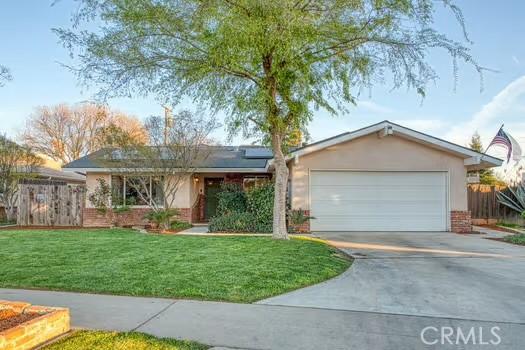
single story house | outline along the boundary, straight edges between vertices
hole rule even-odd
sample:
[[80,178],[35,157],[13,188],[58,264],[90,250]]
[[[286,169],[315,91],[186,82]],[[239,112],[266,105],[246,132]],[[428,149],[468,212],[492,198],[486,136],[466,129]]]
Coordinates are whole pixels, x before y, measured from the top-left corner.
[[[501,165],[502,160],[388,121],[384,121],[358,130],[345,133],[294,149],[287,157],[290,172],[289,189],[289,200],[292,210],[303,210],[316,219],[310,219],[309,226],[310,231],[443,231],[466,232],[471,231],[471,220],[467,204],[467,171],[489,168]],[[175,206],[180,208],[183,219],[193,222],[205,221],[214,215],[217,203],[215,196],[222,182],[237,182],[248,188],[271,178],[273,169],[272,153],[270,149],[260,146],[215,146],[204,164],[200,164],[192,174],[188,174],[175,199]],[[65,165],[65,170],[86,173],[88,194],[96,186],[97,178],[103,178],[113,186],[121,187],[126,196],[134,196],[132,192],[126,190],[126,174],[97,164],[94,153]],[[86,202],[84,217],[84,226],[104,226],[110,223]],[[148,206],[136,205],[125,220],[129,224],[139,224]]]

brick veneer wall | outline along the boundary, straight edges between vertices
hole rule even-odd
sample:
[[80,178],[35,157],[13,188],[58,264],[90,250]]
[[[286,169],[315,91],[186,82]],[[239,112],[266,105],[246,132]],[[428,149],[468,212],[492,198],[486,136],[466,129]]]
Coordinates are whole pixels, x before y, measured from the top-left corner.
[[[307,221],[300,225],[295,225],[289,224],[289,229],[291,232],[306,233],[310,232],[310,220],[307,220]],[[308,216],[310,215],[310,211],[308,210],[303,210],[304,214],[304,215]],[[299,210],[295,210],[293,211],[297,211]]]
[[[144,219],[145,214],[152,210],[149,208],[132,208],[130,211],[123,213],[117,215],[115,220],[118,226],[142,226],[147,224],[147,220]],[[109,227],[113,225],[111,221],[111,213],[104,214],[99,212],[94,208],[84,208],[83,217],[83,227]],[[191,208],[179,208],[180,216],[179,214],[179,219],[183,221],[191,222]]]
[[70,319],[69,310],[65,308],[59,308],[39,306],[31,306],[29,303],[4,301],[0,300],[0,309],[7,309],[17,313],[41,313],[42,315],[4,331],[0,333],[0,349],[26,350],[31,349],[60,335],[70,330]]
[[468,233],[472,232],[472,226],[471,215],[470,211],[451,211],[451,231],[457,233]]

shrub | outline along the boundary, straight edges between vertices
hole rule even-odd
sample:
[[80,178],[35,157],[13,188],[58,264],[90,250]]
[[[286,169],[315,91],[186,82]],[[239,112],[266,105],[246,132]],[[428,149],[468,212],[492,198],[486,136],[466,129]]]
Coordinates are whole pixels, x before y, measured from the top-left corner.
[[117,206],[113,208],[113,212],[118,215],[119,214],[127,213],[127,212],[131,211],[131,206],[129,205],[123,205],[121,206]]
[[153,210],[147,213],[144,217],[145,219],[158,225],[165,229],[170,228],[170,225],[172,217],[179,215],[179,210],[174,208],[165,209],[156,211]]
[[301,209],[297,210],[288,210],[288,223],[289,229],[293,232],[297,232],[299,231],[301,226],[309,220],[311,219],[315,219],[315,218],[306,214],[306,211],[305,211]]
[[193,226],[189,223],[185,221],[181,221],[175,220],[171,222],[170,226],[171,230],[180,231],[188,229],[192,227]]
[[88,199],[92,206],[99,212],[103,214],[106,214],[110,207],[110,201],[112,193],[111,192],[111,188],[109,184],[105,180],[101,178],[97,178],[98,185],[88,197]]
[[264,233],[268,233],[272,231],[273,215],[273,205],[274,187],[273,183],[269,183],[244,192],[239,184],[224,184],[222,187],[223,191],[218,194],[219,201],[217,213],[216,217],[209,220],[209,232],[227,232]]
[[255,218],[252,213],[246,212],[233,212],[228,214],[215,217],[210,219],[209,224],[209,232],[255,232]]
[[251,189],[246,193],[248,210],[250,212],[254,215],[258,227],[265,230],[262,232],[271,232],[272,230],[274,194],[274,184],[270,182],[263,185]]
[[497,192],[497,199],[502,205],[506,206],[524,216],[525,210],[525,185],[520,185],[513,189],[513,188],[509,187],[503,191]]
[[246,199],[246,195],[243,190],[241,185],[233,183],[223,183],[221,186],[221,191],[217,195],[218,200],[217,213],[218,216],[226,215],[232,213],[239,213],[246,212],[247,208]]

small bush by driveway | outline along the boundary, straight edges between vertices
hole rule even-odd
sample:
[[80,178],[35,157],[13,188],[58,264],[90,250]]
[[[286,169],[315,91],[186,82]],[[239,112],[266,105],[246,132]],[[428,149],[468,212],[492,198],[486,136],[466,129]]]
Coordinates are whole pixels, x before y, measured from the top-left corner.
[[0,287],[11,288],[32,288],[112,294],[198,299],[239,302],[251,302],[320,282],[338,275],[349,267],[350,262],[336,250],[322,243],[302,240],[279,241],[266,237],[206,237],[147,235],[124,229],[101,229],[97,230],[52,230],[0,231]]
[[521,245],[525,245],[525,234],[518,234],[516,235],[509,235],[504,237],[503,240],[503,241],[514,244]]

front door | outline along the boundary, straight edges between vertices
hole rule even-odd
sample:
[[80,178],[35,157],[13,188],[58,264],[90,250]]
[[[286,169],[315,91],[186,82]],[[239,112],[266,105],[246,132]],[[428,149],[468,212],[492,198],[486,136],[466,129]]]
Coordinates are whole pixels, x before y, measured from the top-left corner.
[[205,219],[208,220],[216,215],[218,203],[217,193],[220,192],[220,186],[223,181],[223,178],[205,178]]

